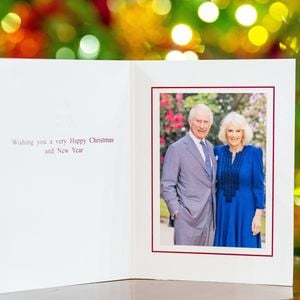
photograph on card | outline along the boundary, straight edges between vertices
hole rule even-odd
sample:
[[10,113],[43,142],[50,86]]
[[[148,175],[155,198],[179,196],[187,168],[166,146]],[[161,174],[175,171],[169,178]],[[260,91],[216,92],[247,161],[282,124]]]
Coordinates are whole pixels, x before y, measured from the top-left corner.
[[262,256],[273,256],[273,209],[274,205],[273,192],[274,126],[275,86],[245,86],[213,87],[152,87],[152,252],[164,252]]

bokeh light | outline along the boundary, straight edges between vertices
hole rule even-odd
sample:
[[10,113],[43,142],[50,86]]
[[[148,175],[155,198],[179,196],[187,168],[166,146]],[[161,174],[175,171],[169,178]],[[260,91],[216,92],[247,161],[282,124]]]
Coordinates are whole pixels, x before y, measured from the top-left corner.
[[126,7],[126,0],[108,0],[107,3],[107,5],[110,11],[112,12],[116,12],[120,11]]
[[198,56],[194,51],[188,50],[189,51],[185,51],[183,54],[187,60],[198,60]]
[[300,46],[300,42],[298,37],[294,36],[291,36],[287,37],[286,41],[286,45],[288,45],[288,46],[292,51],[293,49],[293,52],[297,54],[298,52],[299,54]]
[[180,45],[184,45],[188,44],[191,40],[193,36],[192,30],[191,29],[188,25],[184,24],[178,24],[173,28],[171,33],[172,39],[176,44]]
[[185,56],[184,55],[181,51],[177,50],[173,50],[169,52],[168,52],[165,59],[168,60],[185,60]]
[[248,35],[249,40],[252,44],[256,46],[260,46],[264,45],[267,41],[269,36],[268,32],[265,27],[261,26],[258,25],[253,27],[249,30]]
[[230,3],[231,0],[212,0],[211,2],[215,4],[216,4],[219,9],[223,9],[227,8]]
[[242,5],[236,10],[235,17],[239,24],[243,25],[244,26],[251,26],[256,22],[257,16],[257,12],[255,8],[251,5],[247,4],[243,5]]
[[300,188],[296,188],[294,192],[295,196],[295,204],[296,206],[300,206]]
[[240,35],[238,31],[236,30],[234,30],[230,32],[226,34],[225,34],[221,37],[220,38],[218,42],[219,44],[219,46],[222,50],[227,52],[228,53],[232,53],[236,52],[239,48],[240,44]]
[[71,48],[65,47],[63,47],[61,48],[56,51],[56,56],[55,54],[56,59],[73,59],[75,58],[75,54],[73,50]]
[[8,35],[7,36],[7,41],[8,41],[14,44],[14,45],[20,42],[24,39],[25,35],[25,31],[21,29],[16,32]]
[[198,54],[193,51],[189,50],[182,52],[178,50],[173,50],[169,52],[168,52],[165,59],[168,60],[198,60]]
[[257,0],[255,1],[262,4],[266,4],[272,0]]
[[288,8],[281,2],[273,2],[269,9],[269,13],[275,20],[280,21],[284,20],[285,21],[287,19],[289,12]]
[[96,59],[100,51],[100,43],[98,39],[93,35],[85,35],[80,41],[79,50],[78,52],[79,58],[84,59]]
[[287,50],[287,47],[284,43],[280,42],[279,45],[280,49],[284,51]]
[[160,15],[165,15],[169,13],[171,9],[172,5],[170,0],[153,0],[152,3],[152,8],[154,12]]
[[262,25],[270,32],[274,33],[278,31],[281,28],[282,22],[277,20],[273,18],[272,18],[270,14],[268,14],[264,16],[262,20]]
[[198,15],[201,20],[207,23],[212,23],[216,21],[218,19],[219,15],[219,9],[217,5],[212,2],[205,2],[201,4],[198,9]]
[[40,48],[40,46],[37,40],[33,38],[29,37],[22,40],[22,42],[20,44],[20,51],[23,57],[33,57],[39,52]]
[[1,26],[4,32],[5,31],[7,33],[13,33],[19,30],[19,29],[21,25],[21,18],[15,13],[9,12],[1,21]]
[[76,31],[74,27],[72,25],[65,23],[58,23],[56,27],[56,34],[58,39],[63,42],[68,42],[74,39],[76,35]]

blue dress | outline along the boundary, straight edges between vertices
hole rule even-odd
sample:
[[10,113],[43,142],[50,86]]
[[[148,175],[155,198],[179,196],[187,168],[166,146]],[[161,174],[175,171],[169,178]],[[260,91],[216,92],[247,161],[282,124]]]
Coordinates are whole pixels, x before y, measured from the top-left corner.
[[261,149],[250,145],[244,146],[243,150],[237,153],[232,163],[232,154],[229,150],[229,145],[215,147],[215,154],[217,157],[217,196],[216,219],[216,229],[214,246],[238,247],[261,248],[261,238],[260,233],[254,236],[252,234],[252,222],[256,209],[263,209],[265,200],[264,185],[264,177],[262,153]]

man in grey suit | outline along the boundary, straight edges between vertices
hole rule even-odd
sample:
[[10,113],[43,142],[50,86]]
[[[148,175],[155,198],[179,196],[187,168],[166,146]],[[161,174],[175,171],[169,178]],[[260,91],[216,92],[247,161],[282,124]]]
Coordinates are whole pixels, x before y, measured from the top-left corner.
[[170,213],[170,218],[174,226],[174,245],[191,245],[212,246],[213,244],[215,227],[215,207],[216,209],[215,195],[216,161],[213,150],[213,145],[205,139],[209,132],[213,121],[213,115],[209,107],[203,104],[197,104],[191,110],[189,114],[189,120],[190,130],[188,134],[169,146],[165,158],[162,172],[161,191]]

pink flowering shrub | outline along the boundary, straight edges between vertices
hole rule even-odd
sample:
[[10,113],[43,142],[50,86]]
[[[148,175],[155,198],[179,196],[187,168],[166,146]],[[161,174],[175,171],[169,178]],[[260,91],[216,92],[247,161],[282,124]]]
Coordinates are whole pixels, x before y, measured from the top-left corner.
[[181,137],[186,134],[187,126],[186,121],[187,123],[186,111],[183,104],[184,98],[184,94],[180,93],[175,94],[167,93],[161,93],[160,96],[160,145],[161,163],[163,163],[163,159],[168,146],[177,140]]

